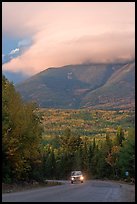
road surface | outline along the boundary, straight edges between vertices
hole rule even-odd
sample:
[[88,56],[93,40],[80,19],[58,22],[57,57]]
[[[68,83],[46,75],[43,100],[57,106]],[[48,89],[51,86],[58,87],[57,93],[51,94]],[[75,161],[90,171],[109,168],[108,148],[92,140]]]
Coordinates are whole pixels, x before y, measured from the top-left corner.
[[22,192],[8,193],[2,194],[2,202],[55,202],[135,202],[135,185],[121,184],[117,182],[108,181],[94,180],[89,180],[91,181],[86,181],[83,183],[76,183],[72,184],[68,181],[65,181],[63,185],[54,186],[50,187],[44,187],[36,189],[23,191]]

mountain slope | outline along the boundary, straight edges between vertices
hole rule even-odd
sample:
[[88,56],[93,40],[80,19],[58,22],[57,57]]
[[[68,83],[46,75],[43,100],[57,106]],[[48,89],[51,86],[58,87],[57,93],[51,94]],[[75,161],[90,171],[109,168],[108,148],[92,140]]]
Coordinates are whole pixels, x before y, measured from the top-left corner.
[[106,107],[109,108],[131,108],[135,106],[135,63],[131,63],[129,64],[123,65],[120,69],[116,70],[108,80],[103,86],[97,89],[92,91],[86,95],[83,99],[81,103],[81,106],[88,107],[95,106],[93,107],[102,108]]
[[16,90],[20,92],[24,100],[28,101],[31,100],[36,101],[40,107],[61,108],[80,108],[84,107],[101,108],[116,108],[134,106],[134,96],[135,82],[134,78],[135,74],[135,64],[133,61],[132,63],[120,64],[88,64],[72,65],[68,65],[63,67],[55,68],[50,68],[43,71],[33,76],[22,83],[16,86]]

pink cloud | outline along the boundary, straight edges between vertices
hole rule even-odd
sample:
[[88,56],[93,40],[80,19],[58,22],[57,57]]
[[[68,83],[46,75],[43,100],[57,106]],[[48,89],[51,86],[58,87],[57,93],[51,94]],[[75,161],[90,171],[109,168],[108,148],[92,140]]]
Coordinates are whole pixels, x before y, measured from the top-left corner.
[[27,36],[31,36],[33,44],[20,56],[3,65],[3,70],[21,71],[32,75],[45,69],[52,66],[62,66],[68,64],[77,64],[85,61],[102,62],[112,61],[120,59],[130,59],[134,58],[135,30],[134,26],[135,22],[134,15],[134,3],[104,3],[106,2],[98,3],[86,3],[82,2],[78,3],[63,3],[59,2],[55,3],[22,2],[18,3],[12,2],[3,3],[3,34],[7,34],[7,32],[12,35],[24,37]]

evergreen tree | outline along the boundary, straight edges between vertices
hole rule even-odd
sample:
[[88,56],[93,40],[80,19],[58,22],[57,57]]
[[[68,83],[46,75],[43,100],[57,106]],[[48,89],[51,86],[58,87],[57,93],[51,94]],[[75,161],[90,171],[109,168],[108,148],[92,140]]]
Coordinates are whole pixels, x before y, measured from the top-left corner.
[[135,176],[135,131],[132,127],[128,132],[128,136],[127,138],[123,143],[123,145],[120,151],[119,156],[118,164],[121,171],[121,176],[123,177],[125,176],[125,172],[127,171],[129,172],[129,176],[134,178]]
[[119,126],[117,130],[116,139],[116,144],[122,146],[122,143],[125,138],[124,136],[124,132],[121,126]]

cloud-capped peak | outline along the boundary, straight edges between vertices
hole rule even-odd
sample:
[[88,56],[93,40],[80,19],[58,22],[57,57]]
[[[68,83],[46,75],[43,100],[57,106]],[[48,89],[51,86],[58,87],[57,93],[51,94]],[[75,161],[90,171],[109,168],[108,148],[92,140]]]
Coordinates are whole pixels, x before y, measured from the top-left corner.
[[[14,38],[18,37],[23,40],[19,41],[16,49],[12,50],[10,54],[20,54],[15,58],[13,58],[10,62],[3,64],[3,69],[16,72],[20,71],[32,75],[37,73],[49,67],[56,67],[68,64],[78,64],[86,61],[93,62],[113,62],[120,59],[129,60],[134,59],[135,47],[135,6],[134,2],[62,2],[19,2],[3,2],[2,25],[3,36],[5,35],[13,36]],[[31,41],[27,40],[31,38]]]

